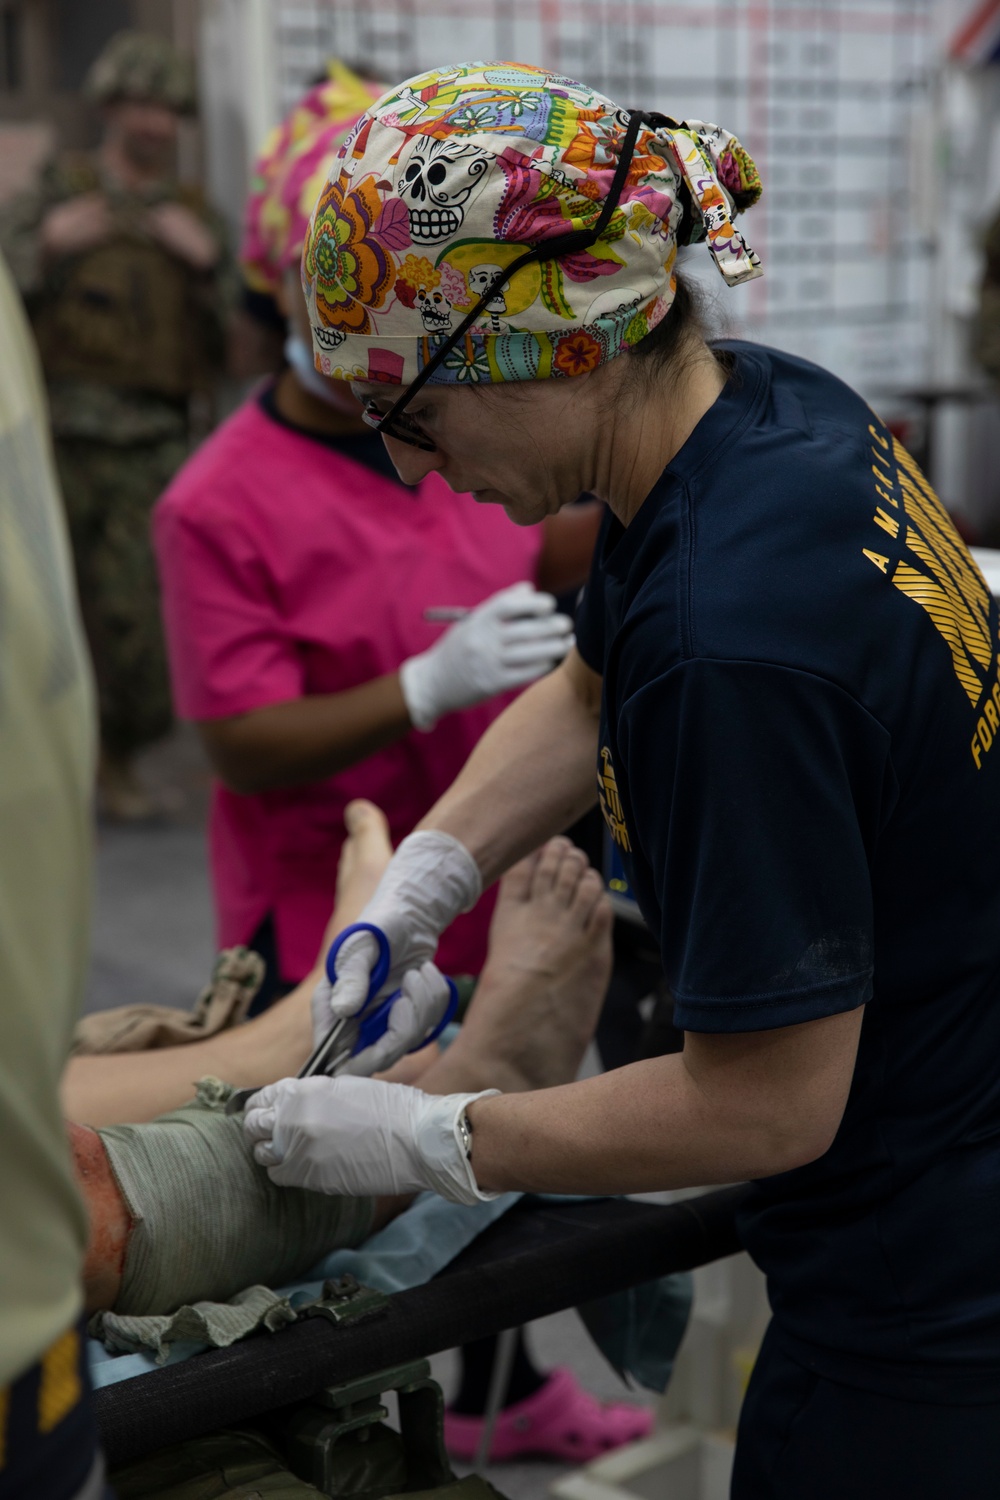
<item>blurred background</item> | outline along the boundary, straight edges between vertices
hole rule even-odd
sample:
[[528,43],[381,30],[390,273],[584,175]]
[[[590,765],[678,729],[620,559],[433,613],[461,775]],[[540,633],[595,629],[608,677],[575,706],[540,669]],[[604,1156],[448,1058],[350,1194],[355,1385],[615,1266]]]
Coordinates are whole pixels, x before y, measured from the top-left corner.
[[[595,84],[618,101],[723,122],[741,137],[760,166],[766,194],[754,214],[754,241],[768,272],[717,307],[727,330],[797,351],[832,368],[868,396],[928,461],[935,487],[977,540],[990,541],[1000,525],[1000,473],[992,458],[1000,441],[1000,422],[990,386],[976,357],[984,240],[1000,199],[1000,6],[980,0],[719,0],[679,5],[657,0],[476,0],[198,0],[0,0],[0,201],[27,185],[53,149],[96,141],[98,117],[80,92],[88,68],[112,34],[127,26],[170,38],[197,63],[198,115],[182,123],[178,147],[180,175],[199,183],[237,236],[252,161],[264,137],[334,56],[393,80],[435,64],[488,55],[544,64]],[[709,293],[721,304],[721,288],[708,282]]]
[[[122,458],[139,443],[170,457],[163,479],[282,363],[283,319],[268,320],[240,288],[236,259],[254,163],[269,133],[337,58],[360,75],[396,81],[429,67],[483,57],[540,64],[591,83],[621,104],[722,123],[741,138],[759,167],[765,191],[747,232],[766,274],[732,293],[696,253],[686,269],[703,287],[717,332],[758,340],[818,361],[860,390],[919,459],[968,541],[1000,546],[1000,103],[1000,0],[419,0],[0,0],[0,239],[31,306],[33,275],[25,212],[62,172],[57,199],[94,190],[84,164],[105,138],[108,117],[86,80],[108,43],[124,29],[168,42],[191,64],[192,96],[157,76],[152,94],[173,111],[170,175],[211,238],[207,249],[188,221],[162,219],[159,232],[190,266],[202,256],[214,279],[211,306],[202,310],[219,338],[160,404],[88,406],[74,386],[75,409],[66,416],[67,371],[47,367],[67,501],[77,480],[72,445],[93,455],[108,436]],[[98,892],[88,1010],[137,1001],[189,1006],[211,970],[216,943],[204,840],[211,772],[192,727],[171,724],[170,704],[152,706],[134,741],[138,781],[113,784],[98,832]],[[745,1264],[700,1273],[696,1314],[672,1396],[674,1412],[713,1428],[731,1423],[763,1306],[759,1283]],[[542,1358],[572,1363],[600,1395],[620,1389],[569,1320],[556,1320],[538,1333]],[[543,1494],[554,1474],[529,1465],[499,1481],[509,1494]],[[35,319],[45,361],[45,328]]]

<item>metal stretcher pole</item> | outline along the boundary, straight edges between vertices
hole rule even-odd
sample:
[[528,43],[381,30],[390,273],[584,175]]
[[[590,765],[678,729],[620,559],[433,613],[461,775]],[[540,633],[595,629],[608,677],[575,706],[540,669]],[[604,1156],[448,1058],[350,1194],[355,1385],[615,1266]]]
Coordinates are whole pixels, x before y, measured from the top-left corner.
[[497,1340],[484,1415],[484,1427],[473,1465],[478,1471],[488,1465],[496,1421],[508,1393],[515,1354],[521,1330],[518,1326],[500,1332]]

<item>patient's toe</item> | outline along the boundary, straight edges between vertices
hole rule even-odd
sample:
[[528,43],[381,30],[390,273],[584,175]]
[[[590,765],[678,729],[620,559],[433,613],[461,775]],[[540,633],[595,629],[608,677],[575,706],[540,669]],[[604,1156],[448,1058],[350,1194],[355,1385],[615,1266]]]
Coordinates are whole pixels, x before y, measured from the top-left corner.
[[540,849],[534,851],[516,864],[505,874],[500,884],[500,899],[525,902],[531,899],[533,878],[541,853]]

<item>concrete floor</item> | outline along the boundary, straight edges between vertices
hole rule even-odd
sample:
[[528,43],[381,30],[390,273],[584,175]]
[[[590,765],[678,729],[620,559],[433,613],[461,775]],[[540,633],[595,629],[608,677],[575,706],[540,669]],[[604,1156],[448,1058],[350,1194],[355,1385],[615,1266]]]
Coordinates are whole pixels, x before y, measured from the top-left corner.
[[[183,800],[175,816],[161,826],[140,828],[100,826],[97,839],[95,907],[91,970],[85,1005],[88,1011],[138,1001],[184,1006],[192,1003],[210,973],[215,948],[204,833],[209,778],[199,747],[191,731],[183,730],[143,759],[142,771],[151,784],[178,790]],[[603,1399],[632,1399],[652,1406],[655,1398],[643,1392],[630,1395],[596,1349],[573,1312],[565,1312],[532,1324],[527,1338],[541,1368],[569,1365],[584,1385]],[[568,1465],[528,1462],[490,1467],[486,1477],[511,1500],[541,1500],[554,1480],[571,1471]],[[454,1352],[435,1357],[432,1368],[448,1394],[454,1387],[459,1362]]]
[[208,803],[209,773],[193,731],[184,728],[141,760],[143,778],[154,788],[168,788],[181,799],[176,814],[158,827],[99,825],[97,833],[95,897],[91,971],[85,1001],[87,1012],[139,1001],[180,1006],[191,1006],[210,974],[214,952],[213,926],[204,829]]

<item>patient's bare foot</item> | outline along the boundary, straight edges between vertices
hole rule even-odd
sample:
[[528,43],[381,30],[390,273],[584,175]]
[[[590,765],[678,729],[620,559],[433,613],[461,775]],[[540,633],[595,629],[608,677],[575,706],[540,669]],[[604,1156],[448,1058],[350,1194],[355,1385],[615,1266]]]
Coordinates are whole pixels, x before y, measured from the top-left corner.
[[344,816],[348,837],[343,846],[338,869],[334,917],[338,930],[356,919],[361,910],[371,897],[393,853],[386,817],[376,805],[363,799],[356,799],[347,805]]
[[276,1077],[295,1075],[312,1050],[311,996],[327,951],[338,933],[357,918],[378,884],[392,854],[387,821],[377,805],[359,798],[345,808],[345,823],[348,833],[339,861],[335,904],[320,947],[315,970],[291,992],[250,1025],[240,1029],[241,1052],[237,1070],[232,1066],[227,1074],[228,1081],[250,1084],[271,1081]]
[[95,1130],[67,1121],[67,1128],[77,1184],[84,1199],[88,1215],[89,1231],[83,1271],[85,1310],[89,1312],[113,1307],[118,1294],[132,1220],[120,1188],[113,1174],[103,1142]]
[[[612,913],[599,876],[571,843],[560,836],[514,867],[503,880],[491,927],[487,961],[459,1038],[421,1084],[429,1090],[497,1087],[507,1091],[524,1091],[573,1081],[598,1019],[610,977]],[[458,1081],[457,1070],[469,1076],[467,1082]]]

